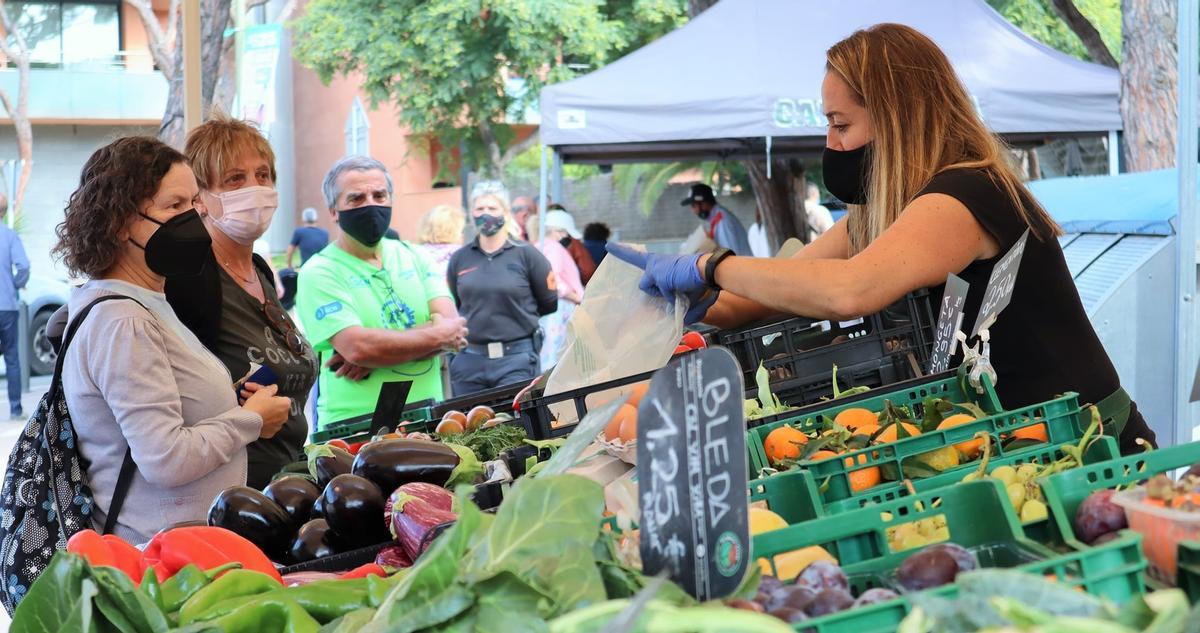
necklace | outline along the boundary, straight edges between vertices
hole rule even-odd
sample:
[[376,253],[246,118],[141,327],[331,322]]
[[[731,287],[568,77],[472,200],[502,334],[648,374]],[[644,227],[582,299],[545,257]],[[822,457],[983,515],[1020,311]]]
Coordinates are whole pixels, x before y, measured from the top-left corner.
[[222,259],[221,261],[227,272],[228,272],[238,279],[244,286],[252,286],[256,283],[253,277],[249,278],[245,277],[235,270],[229,262],[228,260]]

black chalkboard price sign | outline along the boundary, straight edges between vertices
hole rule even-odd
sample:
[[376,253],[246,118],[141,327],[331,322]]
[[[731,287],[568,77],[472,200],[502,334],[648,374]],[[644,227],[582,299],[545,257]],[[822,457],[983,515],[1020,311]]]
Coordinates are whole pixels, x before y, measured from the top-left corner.
[[947,278],[939,313],[930,362],[930,373],[939,373],[947,370],[954,350],[955,333],[962,328],[963,309],[969,288],[969,283],[950,272]]
[[663,571],[698,600],[708,600],[728,596],[740,585],[750,562],[747,495],[748,472],[744,422],[742,372],[733,356],[724,348],[712,348],[678,357],[653,375],[650,388],[639,406],[637,452],[641,555],[645,574],[654,575]]
[[1007,253],[995,264],[982,301],[975,324],[970,335],[973,339],[983,329],[990,326],[999,314],[1010,302],[1024,252],[1030,232],[1027,228],[1024,233]]

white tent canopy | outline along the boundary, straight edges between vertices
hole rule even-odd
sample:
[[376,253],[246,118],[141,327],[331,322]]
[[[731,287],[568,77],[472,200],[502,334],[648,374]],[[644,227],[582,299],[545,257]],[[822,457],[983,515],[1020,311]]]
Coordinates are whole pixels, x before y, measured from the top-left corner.
[[567,162],[610,162],[762,155],[769,147],[776,155],[811,151],[822,146],[826,129],[819,96],[828,47],[860,28],[883,22],[899,22],[919,29],[941,46],[964,81],[990,128],[1015,141],[1041,139],[1048,135],[1101,134],[1122,128],[1118,108],[1119,74],[1113,69],[1075,59],[1041,44],[1020,31],[980,0],[723,0],[680,29],[591,74],[541,90],[542,138]]

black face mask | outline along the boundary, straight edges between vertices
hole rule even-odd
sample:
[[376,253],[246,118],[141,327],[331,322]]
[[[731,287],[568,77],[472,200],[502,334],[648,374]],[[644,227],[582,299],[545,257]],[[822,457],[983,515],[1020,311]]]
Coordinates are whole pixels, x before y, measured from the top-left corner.
[[845,151],[836,150],[826,147],[822,158],[823,178],[826,189],[844,203],[860,205],[866,203],[866,192],[869,175],[869,164],[866,158],[869,143],[857,149]]
[[142,216],[161,227],[151,235],[144,246],[136,243],[131,238],[130,242],[144,250],[147,266],[155,273],[167,278],[196,276],[202,272],[207,261],[212,247],[211,238],[196,210],[192,209],[175,216],[165,222],[160,222],[144,214]]
[[559,240],[560,244],[564,247],[568,247],[570,245],[572,238],[569,236],[564,236]]
[[375,205],[370,205],[338,212],[338,225],[345,233],[357,241],[367,246],[375,246],[385,235],[390,225],[392,210],[391,206]]

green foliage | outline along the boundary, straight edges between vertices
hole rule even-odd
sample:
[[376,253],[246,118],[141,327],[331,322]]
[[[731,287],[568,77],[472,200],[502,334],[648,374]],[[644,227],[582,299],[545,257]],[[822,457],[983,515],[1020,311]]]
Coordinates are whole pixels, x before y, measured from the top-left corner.
[[[1066,23],[1058,16],[1049,0],[988,0],[989,4],[1010,22],[1037,40],[1060,51],[1084,60],[1090,59],[1083,44]],[[1076,5],[1084,16],[1088,18],[1099,31],[1105,43],[1116,59],[1120,60],[1121,48],[1121,23],[1120,0],[1075,0]]]
[[711,184],[716,189],[725,184],[747,191],[751,188],[750,179],[742,161],[709,161],[698,163],[675,162],[667,163],[640,163],[616,165],[613,170],[615,187],[620,198],[636,203],[642,214],[648,216],[671,182],[677,175],[697,169],[700,173],[698,181]]
[[[425,0],[314,0],[293,24],[296,32],[294,56],[327,83],[335,76],[357,73],[363,77],[363,88],[373,105],[390,100],[398,106],[400,122],[416,134],[438,139],[444,155],[465,142],[468,167],[485,167],[491,173],[498,167],[494,156],[515,138],[511,126],[501,123],[508,113],[531,107],[542,87],[590,71],[678,26],[685,11],[683,0],[641,0],[604,2],[594,0]],[[508,79],[524,80],[520,91],[505,91]]]

